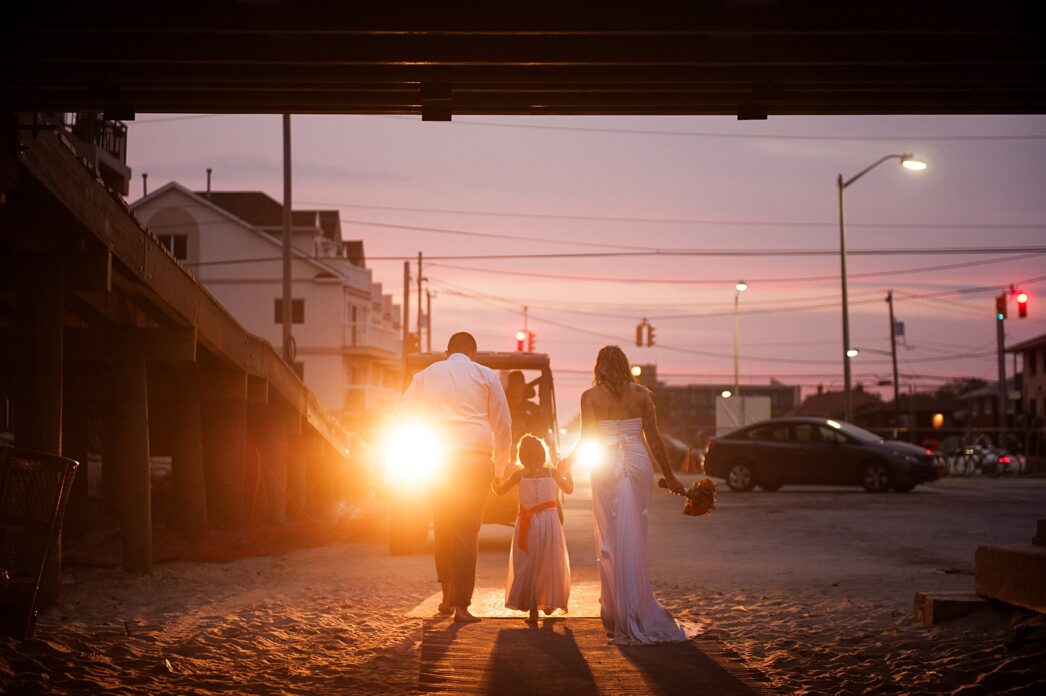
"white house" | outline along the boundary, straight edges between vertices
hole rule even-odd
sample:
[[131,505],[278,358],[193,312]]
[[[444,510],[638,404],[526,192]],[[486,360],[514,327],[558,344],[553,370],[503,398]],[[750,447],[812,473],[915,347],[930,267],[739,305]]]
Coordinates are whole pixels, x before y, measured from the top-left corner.
[[[306,385],[331,410],[342,415],[346,426],[358,430],[373,424],[373,418],[395,402],[401,381],[400,310],[366,267],[362,241],[342,241],[339,211],[294,210],[292,214],[292,329],[296,347],[296,369]],[[248,330],[278,346],[282,345],[282,205],[262,192],[193,192],[173,181],[130,205],[135,215]]]

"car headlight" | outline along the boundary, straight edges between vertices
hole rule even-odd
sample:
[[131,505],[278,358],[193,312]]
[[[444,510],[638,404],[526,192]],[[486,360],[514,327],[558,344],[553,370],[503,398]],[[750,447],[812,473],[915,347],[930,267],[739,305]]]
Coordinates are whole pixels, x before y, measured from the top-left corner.
[[382,440],[381,452],[385,479],[388,483],[396,485],[412,485],[425,484],[432,480],[443,464],[444,446],[437,430],[426,422],[414,421],[394,424],[387,429]]
[[605,447],[599,442],[592,440],[582,440],[577,446],[577,453],[575,459],[575,467],[582,472],[590,471],[595,468],[602,462],[606,455]]

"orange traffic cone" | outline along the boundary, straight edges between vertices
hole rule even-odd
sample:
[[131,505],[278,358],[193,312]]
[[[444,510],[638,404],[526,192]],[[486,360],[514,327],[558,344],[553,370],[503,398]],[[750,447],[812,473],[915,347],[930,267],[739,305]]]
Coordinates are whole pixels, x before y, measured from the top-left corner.
[[693,473],[694,469],[693,464],[692,451],[692,447],[688,447],[687,452],[682,463],[681,468],[682,473]]

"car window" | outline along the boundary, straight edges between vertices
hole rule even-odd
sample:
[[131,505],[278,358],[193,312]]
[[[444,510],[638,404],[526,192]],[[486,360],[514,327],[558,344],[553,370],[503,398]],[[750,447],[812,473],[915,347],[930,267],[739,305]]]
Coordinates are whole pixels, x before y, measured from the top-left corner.
[[768,425],[755,428],[748,433],[748,438],[753,440],[766,441],[784,441],[788,439],[788,428],[787,424],[778,424],[776,425]]
[[838,430],[824,426],[819,426],[819,430],[821,439],[826,442],[844,444],[848,442],[848,437]]
[[793,437],[795,441],[806,443],[815,442],[819,440],[814,424],[804,423],[799,423],[794,425],[794,433]]

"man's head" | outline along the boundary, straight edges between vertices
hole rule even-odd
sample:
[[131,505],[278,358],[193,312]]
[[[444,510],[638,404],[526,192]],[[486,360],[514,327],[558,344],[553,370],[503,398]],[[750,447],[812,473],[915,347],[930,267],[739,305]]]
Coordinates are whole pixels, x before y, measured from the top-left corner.
[[518,370],[513,370],[508,375],[506,387],[506,397],[510,404],[525,400],[526,380],[522,371]]
[[466,332],[459,332],[452,335],[448,341],[446,353],[449,355],[456,353],[461,353],[474,360],[476,356],[478,348],[475,338],[470,334]]

